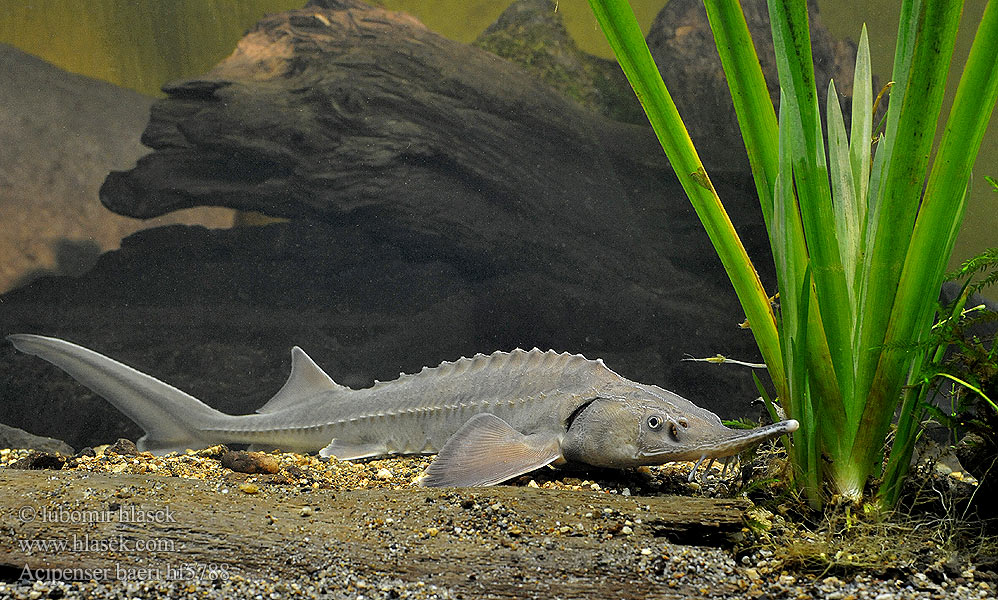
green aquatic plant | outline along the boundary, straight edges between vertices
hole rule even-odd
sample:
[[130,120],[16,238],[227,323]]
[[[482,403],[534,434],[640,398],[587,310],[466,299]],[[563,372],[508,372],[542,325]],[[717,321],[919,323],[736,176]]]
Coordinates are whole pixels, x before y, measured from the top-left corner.
[[[926,339],[906,349],[919,356],[920,372],[913,374],[903,392],[903,413],[894,434],[898,451],[892,453],[886,466],[881,495],[891,503],[896,502],[902,480],[895,472],[910,464],[914,441],[927,414],[953,431],[955,443],[958,434],[977,433],[994,446],[998,423],[998,407],[989,395],[998,383],[998,339],[981,339],[969,332],[971,327],[998,320],[998,313],[988,310],[984,304],[967,306],[972,294],[998,281],[998,248],[990,248],[963,263],[959,269],[945,275],[945,280],[962,282],[957,298],[947,303],[940,303],[937,320]],[[950,396],[951,406],[949,412],[928,400],[933,390],[940,397]]]
[[[920,422],[927,414],[951,430],[953,443],[960,441],[959,455],[964,467],[981,480],[981,486],[994,488],[994,476],[991,472],[998,454],[998,334],[989,326],[998,322],[998,313],[983,303],[971,302],[973,293],[998,282],[998,248],[991,248],[964,262],[959,269],[946,275],[946,279],[962,282],[956,298],[939,309],[940,318],[933,327],[918,385],[909,386],[904,393],[915,396],[915,419]],[[936,402],[926,401],[931,392],[935,392]],[[899,424],[898,435],[903,434],[903,424]],[[989,182],[998,189],[998,184],[989,178]]]
[[[874,102],[866,30],[861,35],[855,73],[852,120],[848,136],[832,82],[827,110],[827,155],[813,66],[805,0],[769,0],[769,10],[781,89],[779,118],[771,101],[748,28],[738,0],[704,0],[742,131],[774,257],[780,294],[778,308],[772,304],[699,158],[626,0],[590,0],[591,6],[721,260],[745,312],[783,410],[802,425],[788,445],[797,487],[812,506],[819,507],[832,495],[860,502],[870,480],[880,478],[875,497],[880,507],[893,506],[917,430],[911,403],[901,393],[911,373],[920,373],[924,353],[914,350],[929,334],[944,270],[963,216],[972,167],[998,93],[998,5],[986,6],[937,149],[932,146],[963,2],[903,0],[889,102],[882,130],[874,137]],[[900,407],[901,426],[912,430],[887,448],[887,469],[881,468],[892,419]]]

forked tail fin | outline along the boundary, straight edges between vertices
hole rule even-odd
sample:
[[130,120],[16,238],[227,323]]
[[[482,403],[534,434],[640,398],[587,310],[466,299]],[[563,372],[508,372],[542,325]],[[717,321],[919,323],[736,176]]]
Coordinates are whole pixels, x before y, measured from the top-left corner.
[[82,384],[103,397],[144,429],[146,433],[138,442],[138,449],[161,453],[210,445],[211,439],[203,439],[200,429],[208,424],[216,424],[229,417],[170,385],[101,354],[61,339],[28,334],[17,334],[6,337],[19,351],[37,356],[61,368]]

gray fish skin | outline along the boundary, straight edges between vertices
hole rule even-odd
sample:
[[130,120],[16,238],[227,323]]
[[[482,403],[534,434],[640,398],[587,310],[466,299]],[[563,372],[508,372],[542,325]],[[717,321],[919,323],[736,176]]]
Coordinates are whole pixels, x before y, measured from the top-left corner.
[[633,382],[608,369],[601,360],[589,360],[579,355],[540,350],[500,352],[449,362],[357,391],[334,383],[298,346],[292,350],[292,374],[279,392],[253,415],[226,415],[163,382],[98,353],[60,339],[27,334],[7,336],[17,349],[51,362],[112,403],[147,432],[138,442],[139,449],[162,453],[223,443],[241,443],[353,459],[399,454],[438,454],[422,483],[431,486],[491,485],[552,463],[571,461],[612,468],[731,456],[755,444],[797,430],[798,422],[791,420],[747,431],[727,428],[716,415],[663,388]]

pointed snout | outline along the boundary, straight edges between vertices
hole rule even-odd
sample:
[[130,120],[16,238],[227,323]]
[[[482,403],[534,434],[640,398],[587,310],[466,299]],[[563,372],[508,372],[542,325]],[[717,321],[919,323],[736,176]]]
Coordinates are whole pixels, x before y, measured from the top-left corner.
[[759,443],[796,431],[800,427],[797,420],[791,419],[749,430],[732,429],[722,425],[717,426],[707,435],[700,436],[681,447],[665,447],[658,449],[646,450],[641,453],[642,458],[656,463],[685,460],[698,460],[702,458],[722,458],[735,455]]

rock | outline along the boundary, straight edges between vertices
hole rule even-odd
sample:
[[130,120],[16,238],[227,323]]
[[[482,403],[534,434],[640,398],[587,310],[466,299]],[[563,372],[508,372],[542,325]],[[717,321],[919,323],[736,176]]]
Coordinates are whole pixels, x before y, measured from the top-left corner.
[[67,457],[57,453],[50,452],[32,451],[29,455],[14,462],[9,464],[7,468],[17,470],[60,470],[66,463]]
[[[571,350],[605,358],[610,366],[634,380],[663,384],[719,412],[736,413],[746,408],[754,390],[745,372],[679,362],[684,353],[711,355],[720,347],[742,358],[751,353],[751,340],[734,325],[742,316],[721,288],[681,275],[686,290],[650,289],[609,274],[607,282],[622,288],[612,295],[575,282],[516,271],[477,277],[442,257],[413,257],[410,250],[350,229],[300,221],[220,232],[178,227],[145,231],[125,240],[123,250],[104,255],[95,270],[80,279],[46,278],[5,296],[0,313],[4,330],[51,334],[84,344],[174,385],[232,415],[252,412],[278,390],[289,372],[289,347],[300,344],[335,380],[362,386],[465,355],[523,346]],[[135,438],[143,433],[125,416],[49,364],[4,345],[0,347],[0,411],[4,420],[66,438],[80,447],[122,437]],[[681,300],[690,289],[713,296]],[[730,329],[706,327],[708,323],[730,323]],[[46,406],[44,418],[31,407]]]
[[[651,51],[703,162],[709,168],[733,168],[748,169],[747,155],[741,137],[730,94],[707,18],[703,2],[699,0],[671,0],[658,14],[649,31],[647,39]],[[829,79],[834,79],[844,114],[850,115],[856,47],[851,42],[834,39],[820,21],[817,2],[808,0],[808,10],[816,83],[821,111],[824,116]],[[766,0],[742,0],[741,5],[752,36],[774,105],[779,105],[779,83]]]
[[229,451],[222,455],[220,461],[223,467],[227,468],[234,471],[244,473],[265,473],[271,474],[279,472],[280,466],[274,457],[261,452],[233,451]]
[[594,111],[599,112],[615,120],[642,125],[647,124],[647,118],[616,61],[599,58],[580,50],[564,26],[555,0],[516,0],[472,44],[517,64],[567,97]]
[[993,494],[998,490],[998,479],[995,475],[995,469],[998,464],[998,449],[993,439],[988,439],[977,433],[969,433],[962,438],[956,447],[956,454],[962,466],[979,481],[980,501],[976,502],[978,510],[985,518],[994,518],[998,512],[993,502],[983,499],[994,498]]
[[116,454],[126,456],[136,456],[138,453],[135,443],[128,439],[123,438],[119,438],[115,443],[110,445],[104,450],[105,454]]
[[238,486],[239,490],[246,494],[252,495],[260,492],[259,488],[256,484],[252,483],[243,483]]
[[74,454],[74,449],[63,441],[48,437],[38,436],[18,428],[0,424],[0,448],[29,449],[50,453],[55,453],[69,456]]
[[140,144],[139,137],[148,119],[152,98],[97,80],[67,72],[8,45],[0,44],[0,75],[5,83],[0,88],[0,131],[4,132],[4,151],[0,153],[0,251],[0,292],[18,286],[49,272],[78,276],[91,267],[101,251],[118,247],[120,238],[143,227],[179,222],[226,226],[232,223],[232,211],[200,208],[146,222],[110,215],[98,203],[97,192],[109,170],[127,168],[149,150]]

